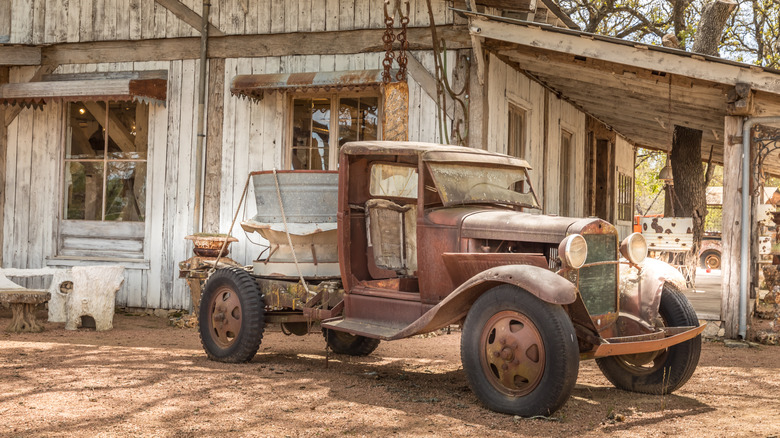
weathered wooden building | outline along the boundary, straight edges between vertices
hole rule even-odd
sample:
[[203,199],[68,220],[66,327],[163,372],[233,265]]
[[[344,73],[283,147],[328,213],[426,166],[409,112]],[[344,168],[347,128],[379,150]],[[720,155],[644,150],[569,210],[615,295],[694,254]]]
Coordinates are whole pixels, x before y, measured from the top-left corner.
[[[386,28],[383,0],[212,0],[207,27],[204,177],[197,180],[202,3],[195,0],[14,0],[0,3],[0,98],[0,189],[2,267],[30,268],[118,262],[126,266],[126,281],[117,298],[119,305],[153,308],[187,308],[190,304],[184,281],[178,279],[178,262],[189,258],[192,244],[183,237],[197,229],[227,232],[249,171],[277,168],[334,169],[339,145],[348,140],[383,138],[383,121],[399,114],[385,114],[381,79]],[[508,2],[477,0],[477,13],[463,14],[464,2],[447,0],[411,0],[405,37],[408,42],[408,136],[410,140],[462,143],[526,158],[534,168],[533,182],[546,214],[599,216],[619,225],[622,234],[630,233],[635,145],[668,150],[667,101],[683,114],[682,123],[705,130],[706,145],[719,142],[722,159],[727,89],[735,84],[697,75],[700,60],[678,53],[657,52],[674,59],[674,79],[637,56],[616,60],[607,52],[614,48],[655,56],[655,51],[580,34],[552,0],[522,0],[508,10],[498,8]],[[232,254],[235,259],[248,264],[260,251],[239,229]],[[391,5],[394,36],[402,32],[403,1],[400,10]],[[774,74],[728,64],[746,77]],[[253,202],[242,208],[239,218],[255,215]],[[674,97],[666,98],[665,90],[674,86]],[[203,200],[196,199],[197,188],[202,186]],[[636,103],[647,98],[648,107]]]

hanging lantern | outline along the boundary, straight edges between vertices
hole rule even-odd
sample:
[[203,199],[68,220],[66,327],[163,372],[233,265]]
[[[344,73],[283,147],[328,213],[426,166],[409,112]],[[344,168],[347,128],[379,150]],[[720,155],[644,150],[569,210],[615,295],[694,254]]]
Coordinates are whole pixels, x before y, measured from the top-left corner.
[[673,178],[671,164],[669,156],[667,154],[666,162],[665,166],[660,171],[657,178],[665,183],[669,185],[673,185]]

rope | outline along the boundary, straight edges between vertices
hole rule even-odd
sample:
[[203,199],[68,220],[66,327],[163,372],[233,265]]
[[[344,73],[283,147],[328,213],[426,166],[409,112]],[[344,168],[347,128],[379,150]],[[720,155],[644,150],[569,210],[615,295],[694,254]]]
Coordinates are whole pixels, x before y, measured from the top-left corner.
[[289,233],[288,226],[286,219],[286,215],[284,210],[276,168],[274,168],[273,172],[277,195],[279,205],[288,242],[290,246],[296,268],[299,275],[300,280],[304,288],[307,293],[307,296],[312,294],[309,290],[308,286],[302,274],[292,241]]
[[228,239],[232,236],[232,230],[240,212],[241,207],[244,201],[248,188],[251,178],[251,172],[247,178],[237,209],[235,213],[229,229],[226,237],[223,243],[214,265],[210,272],[212,273],[216,271],[219,262],[226,247],[228,243]]

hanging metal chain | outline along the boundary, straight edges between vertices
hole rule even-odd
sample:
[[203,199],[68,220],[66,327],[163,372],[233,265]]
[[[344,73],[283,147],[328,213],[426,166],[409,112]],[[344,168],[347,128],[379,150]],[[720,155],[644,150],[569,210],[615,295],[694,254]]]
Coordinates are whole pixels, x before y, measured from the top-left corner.
[[382,40],[384,44],[385,53],[385,57],[382,63],[383,67],[382,79],[384,84],[389,84],[392,80],[391,70],[394,58],[393,44],[396,39],[393,27],[394,27],[394,20],[392,15],[389,11],[389,6],[390,0],[385,0],[384,5],[384,20],[386,27]]
[[406,81],[407,77],[407,62],[408,62],[406,53],[408,49],[407,28],[409,23],[410,7],[410,2],[405,1],[406,10],[405,14],[403,14],[400,7],[398,8],[399,16],[400,16],[401,30],[396,38],[400,45],[400,49],[398,57],[399,70],[396,76],[397,81]]

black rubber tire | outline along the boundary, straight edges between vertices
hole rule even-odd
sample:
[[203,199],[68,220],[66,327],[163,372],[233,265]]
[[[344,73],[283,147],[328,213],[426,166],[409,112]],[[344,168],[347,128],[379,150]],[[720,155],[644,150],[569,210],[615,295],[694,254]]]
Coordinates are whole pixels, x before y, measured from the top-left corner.
[[[596,359],[597,363],[605,377],[617,388],[629,391],[650,394],[668,394],[678,389],[689,380],[696,368],[700,357],[701,347],[701,335],[671,347],[659,353],[657,357],[648,365],[640,367],[627,362],[622,356],[613,356]],[[670,327],[681,326],[698,326],[698,319],[694,310],[684,295],[670,284],[665,284],[662,293],[659,311],[665,325]]]
[[[700,267],[704,269],[720,269],[722,260],[721,259],[721,255],[718,251],[714,250],[707,250],[700,255]],[[708,258],[715,258],[712,260],[717,260],[714,264],[711,260],[710,264],[713,266],[708,266]]]
[[338,354],[344,354],[354,356],[366,356],[372,353],[378,347],[380,340],[333,330],[323,328],[322,331],[327,344],[332,351]]
[[[199,311],[199,332],[202,345],[208,357],[216,361],[230,363],[248,362],[254,357],[262,341],[264,329],[264,304],[263,297],[255,280],[247,271],[239,268],[226,268],[218,270],[210,276],[205,285]],[[229,338],[220,338],[219,320],[234,324],[239,329]],[[232,309],[217,310],[220,303],[228,303]],[[218,320],[214,319],[217,314]],[[229,322],[224,320],[230,318]]]
[[[528,417],[540,415],[547,416],[561,408],[568,399],[576,383],[579,365],[579,348],[574,328],[563,307],[543,301],[524,290],[510,285],[502,285],[485,292],[469,310],[463,326],[461,341],[461,359],[470,388],[484,405],[493,411]],[[534,381],[521,392],[500,383],[500,371],[487,364],[494,359],[489,359],[487,349],[496,345],[498,330],[486,325],[503,315],[510,315],[510,320],[515,317],[531,324],[532,333],[541,344],[542,354],[538,355],[536,360],[530,359],[527,352],[520,363],[533,365],[534,360],[539,370]],[[519,331],[527,329],[523,323]],[[506,345],[512,344],[511,339]],[[499,341],[502,346],[505,341]],[[515,357],[519,362],[521,357]]]

